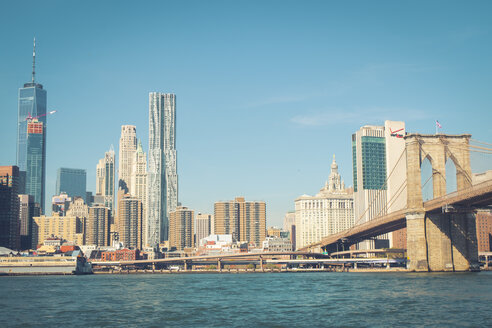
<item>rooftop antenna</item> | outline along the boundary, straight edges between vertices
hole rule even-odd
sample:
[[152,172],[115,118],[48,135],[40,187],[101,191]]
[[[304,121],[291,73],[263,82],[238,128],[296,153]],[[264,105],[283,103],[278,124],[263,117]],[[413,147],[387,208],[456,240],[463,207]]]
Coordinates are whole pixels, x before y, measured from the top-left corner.
[[33,49],[33,61],[32,70],[33,68],[32,73],[32,83],[36,82],[35,81],[35,48],[36,44],[35,42],[35,38],[34,36]]

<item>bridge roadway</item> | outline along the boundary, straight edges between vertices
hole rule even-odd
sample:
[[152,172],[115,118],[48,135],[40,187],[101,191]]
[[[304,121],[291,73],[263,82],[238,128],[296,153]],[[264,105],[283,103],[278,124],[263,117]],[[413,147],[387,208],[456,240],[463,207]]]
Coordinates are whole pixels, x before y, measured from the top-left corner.
[[[319,242],[300,249],[301,253],[314,249],[323,248],[335,251],[340,240],[347,239],[346,246],[387,233],[401,229],[406,227],[406,214],[410,210],[406,208],[382,216],[356,226],[352,228],[326,237]],[[463,207],[479,207],[490,206],[492,203],[492,180],[488,180],[461,191],[455,192],[427,201],[423,203],[423,210],[426,212],[441,212],[446,206]]]
[[[124,266],[137,265],[156,264],[160,263],[165,264],[176,264],[197,262],[208,262],[206,261],[216,259],[215,264],[218,261],[250,258],[255,256],[260,262],[264,257],[275,256],[301,256],[313,258],[329,258],[329,256],[321,253],[303,252],[297,252],[293,251],[291,252],[267,252],[249,253],[227,254],[206,255],[202,256],[179,257],[171,258],[124,261],[91,261],[92,266]],[[224,264],[231,264],[227,261],[221,263]]]

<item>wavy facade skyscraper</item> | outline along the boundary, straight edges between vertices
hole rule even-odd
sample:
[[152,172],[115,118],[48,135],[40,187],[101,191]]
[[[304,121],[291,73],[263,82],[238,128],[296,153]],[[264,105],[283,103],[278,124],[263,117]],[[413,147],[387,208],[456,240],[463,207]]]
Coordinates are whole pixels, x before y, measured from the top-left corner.
[[149,141],[148,182],[147,231],[147,242],[149,246],[156,247],[160,242],[168,240],[169,232],[169,213],[177,208],[178,200],[178,188],[177,165],[175,142],[176,134],[176,96],[173,94],[153,92],[149,94]]

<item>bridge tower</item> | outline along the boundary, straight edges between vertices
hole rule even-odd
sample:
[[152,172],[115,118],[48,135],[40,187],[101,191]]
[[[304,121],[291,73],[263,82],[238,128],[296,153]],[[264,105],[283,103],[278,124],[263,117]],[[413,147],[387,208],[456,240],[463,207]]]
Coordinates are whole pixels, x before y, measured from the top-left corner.
[[445,196],[446,192],[446,174],[445,169],[447,160],[452,160],[456,167],[456,183],[458,192],[472,186],[469,150],[470,134],[456,135],[447,135],[439,134],[433,135],[407,134],[405,138],[407,157],[407,210],[406,214],[407,234],[407,246],[410,270],[419,271],[464,271],[478,269],[478,254],[475,215],[471,208],[457,208],[436,212],[425,212],[423,205],[421,177],[421,166],[426,157],[430,162],[432,166],[433,198]]

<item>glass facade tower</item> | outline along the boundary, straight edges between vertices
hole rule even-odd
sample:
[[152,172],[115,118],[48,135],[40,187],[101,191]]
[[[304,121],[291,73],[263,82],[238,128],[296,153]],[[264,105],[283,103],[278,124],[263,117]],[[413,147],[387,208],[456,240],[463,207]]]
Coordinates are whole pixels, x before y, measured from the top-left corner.
[[40,204],[41,212],[44,213],[45,189],[46,161],[46,146],[45,139],[46,141],[45,133],[46,129],[44,124],[36,119],[29,119],[27,126],[26,151],[25,186],[25,193],[34,197],[34,202]]
[[56,195],[60,195],[63,191],[69,196],[73,198],[77,196],[83,198],[85,203],[87,204],[86,193],[86,170],[82,169],[64,168],[59,168],[57,171],[56,192]]
[[[18,101],[18,122],[17,141],[16,162],[19,169],[19,192],[28,194],[27,187],[34,188],[38,190],[37,194],[32,194],[35,198],[35,202],[41,201],[44,202],[45,176],[46,146],[47,118],[46,120],[47,108],[47,93],[41,84],[35,82],[35,72],[34,68],[35,58],[35,47],[33,53],[33,66],[32,79],[30,83],[25,83],[23,88],[19,88]],[[34,120],[36,120],[36,124],[41,124],[43,131],[31,136],[31,147],[28,146],[28,123]],[[30,157],[31,165],[38,162],[40,166],[35,168],[31,166],[29,175],[37,181],[28,181],[28,161]],[[40,203],[42,212],[44,208],[44,203]],[[36,175],[32,170],[37,171]]]
[[174,94],[169,94],[153,92],[149,94],[149,149],[148,172],[148,194],[147,242],[149,246],[156,247],[162,241],[168,240],[169,228],[169,213],[177,208],[178,200],[178,188],[177,165],[175,143],[176,131],[175,127],[176,121],[176,98]]

